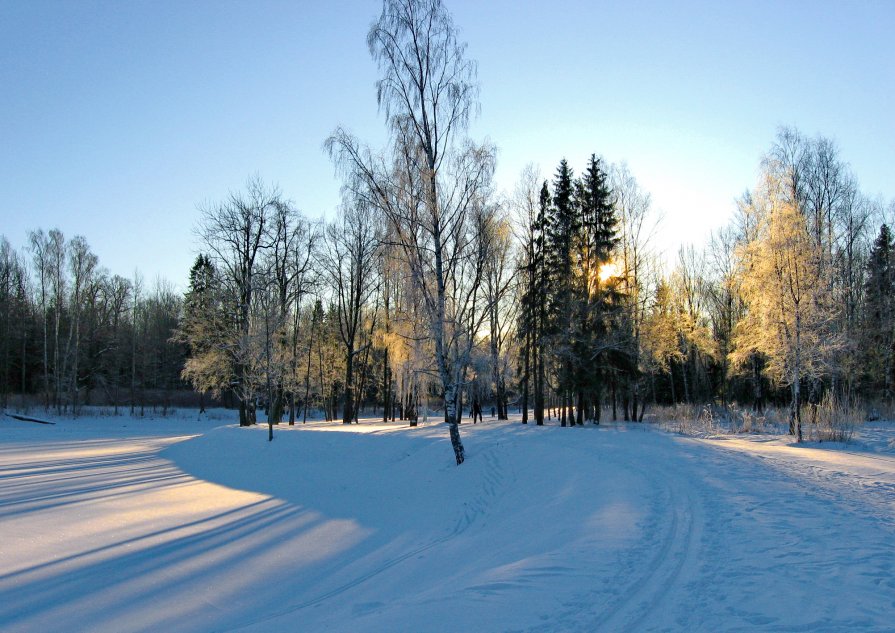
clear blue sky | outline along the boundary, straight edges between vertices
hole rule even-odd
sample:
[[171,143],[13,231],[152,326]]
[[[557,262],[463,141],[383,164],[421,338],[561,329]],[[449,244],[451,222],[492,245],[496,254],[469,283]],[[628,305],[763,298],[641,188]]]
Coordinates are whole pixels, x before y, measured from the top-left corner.
[[[309,216],[332,215],[340,190],[321,143],[339,123],[377,146],[384,142],[384,127],[375,103],[375,68],[366,49],[366,31],[382,5],[378,2],[189,2],[0,0],[0,231],[18,248],[25,246],[28,229],[60,227],[69,237],[83,233],[106,268],[128,277],[136,266],[150,282],[159,274],[182,287],[197,247],[193,234],[199,203],[222,198],[255,173],[276,184]],[[473,136],[490,138],[500,149],[497,184],[510,192],[524,164],[535,161],[549,178],[562,156],[578,167],[592,151],[613,162],[625,160],[665,215],[662,243],[671,250],[681,241],[703,242],[709,230],[726,222],[736,196],[754,184],[758,162],[782,123],[834,138],[868,194],[895,199],[895,2],[624,2],[499,0],[472,2],[446,0],[479,67],[481,114],[472,127]]]

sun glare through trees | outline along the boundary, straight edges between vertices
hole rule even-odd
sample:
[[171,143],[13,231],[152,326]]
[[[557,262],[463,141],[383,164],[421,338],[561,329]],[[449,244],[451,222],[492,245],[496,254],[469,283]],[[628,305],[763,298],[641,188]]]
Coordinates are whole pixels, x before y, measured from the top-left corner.
[[599,2],[392,0],[341,2],[7,2],[0,3],[0,443],[0,631],[543,632],[892,631],[895,618],[895,116],[895,3]]

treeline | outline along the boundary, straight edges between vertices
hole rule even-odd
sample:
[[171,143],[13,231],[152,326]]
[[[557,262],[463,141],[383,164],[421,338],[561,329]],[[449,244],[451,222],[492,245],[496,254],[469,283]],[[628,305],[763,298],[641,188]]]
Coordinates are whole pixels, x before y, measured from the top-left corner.
[[[593,155],[579,179],[563,160],[551,181],[541,181],[531,168],[523,174],[513,198],[499,199],[489,189],[475,204],[467,235],[463,277],[467,311],[444,321],[459,347],[455,407],[491,406],[501,419],[515,406],[539,423],[553,414],[564,425],[602,418],[640,420],[648,404],[736,402],[761,410],[769,403],[792,407],[793,432],[797,434],[802,409],[830,396],[841,402],[892,402],[895,319],[891,232],[881,220],[887,210],[860,194],[854,178],[828,139],[808,139],[789,129],[782,131],[763,162],[759,185],[741,198],[731,225],[717,232],[703,251],[682,247],[670,272],[654,248],[657,221],[648,197],[624,165],[606,165]],[[387,215],[350,187],[335,221],[318,225],[303,218],[273,190],[254,180],[247,191],[206,212],[203,234],[211,256],[198,258],[185,304],[191,355],[185,374],[197,387],[218,392],[239,384],[251,418],[252,402],[266,402],[274,419],[303,417],[309,407],[322,409],[327,419],[356,420],[362,407],[375,407],[385,419],[412,418],[428,402],[444,405],[425,293]],[[785,164],[780,156],[799,156],[799,164]]]
[[[790,405],[790,432],[802,437],[802,410],[807,404],[816,416],[816,407],[825,396],[849,407],[859,401],[893,403],[893,358],[895,354],[895,274],[892,257],[893,244],[883,205],[862,195],[855,178],[832,141],[822,137],[811,139],[790,128],[782,129],[761,164],[761,176],[754,190],[740,197],[736,216],[729,228],[717,235],[709,249],[713,257],[693,258],[685,273],[708,290],[693,293],[704,301],[718,296],[724,306],[709,323],[726,378],[721,395],[743,398],[743,392],[751,393],[751,401],[760,409],[768,395]],[[700,268],[706,260],[713,266]]]
[[670,272],[655,257],[649,197],[623,167],[604,170],[593,156],[582,177],[575,181],[566,162],[561,162],[552,183],[542,182],[539,191],[530,174],[523,175],[515,211],[522,220],[521,241],[518,383],[524,411],[531,402],[538,424],[552,404],[562,424],[600,418],[602,405],[609,407],[613,418],[641,420],[646,403],[741,403],[761,412],[768,403],[790,406],[791,432],[800,436],[802,412],[808,406],[813,416],[824,397],[851,408],[859,404],[891,406],[895,376],[895,274],[892,257],[893,243],[883,204],[863,196],[852,173],[829,138],[810,139],[790,128],[782,129],[761,165],[761,176],[754,190],[742,195],[730,225],[715,233],[706,248],[682,247]]
[[46,406],[76,407],[101,393],[111,403],[135,402],[141,388],[174,389],[185,379],[201,394],[228,395],[239,404],[241,424],[253,424],[261,407],[270,421],[305,419],[315,411],[350,424],[366,409],[386,419],[416,419],[433,408],[449,423],[457,463],[464,458],[457,425],[465,410],[493,407],[499,419],[518,406],[526,423],[556,416],[563,425],[612,419],[641,420],[648,405],[698,403],[790,406],[791,432],[800,435],[802,416],[826,398],[846,405],[892,403],[895,372],[895,276],[892,235],[886,220],[895,208],[865,197],[833,142],[783,128],[762,161],[758,184],[739,198],[731,224],[714,234],[706,247],[683,246],[670,270],[657,250],[658,219],[649,199],[625,165],[608,164],[594,154],[578,177],[564,159],[548,179],[527,167],[511,197],[494,192],[495,147],[466,136],[468,121],[477,104],[476,73],[442,3],[387,0],[367,39],[379,72],[378,101],[386,116],[389,144],[377,152],[340,127],[325,145],[343,180],[342,204],[331,222],[309,221],[279,190],[256,178],[221,202],[202,209],[199,252],[182,299],[160,284],[153,292],[101,270],[82,237],[66,243],[58,232],[32,234],[25,256],[3,244],[0,324],[3,398],[13,391],[41,395]]
[[182,297],[161,280],[148,290],[139,274],[128,280],[101,267],[85,238],[78,235],[68,241],[60,230],[35,230],[28,235],[28,246],[17,253],[6,237],[0,237],[0,407],[8,407],[11,394],[36,397],[39,403],[58,412],[77,412],[81,405],[100,404],[115,407],[127,406],[133,412],[146,406],[170,407],[175,391],[189,388],[180,377],[187,349],[169,340],[181,314]]

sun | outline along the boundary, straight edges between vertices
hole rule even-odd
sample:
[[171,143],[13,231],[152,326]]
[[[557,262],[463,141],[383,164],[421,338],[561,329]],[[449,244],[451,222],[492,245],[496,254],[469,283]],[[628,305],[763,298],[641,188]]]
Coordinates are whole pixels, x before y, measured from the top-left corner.
[[618,265],[615,261],[610,261],[600,266],[598,273],[598,277],[601,282],[605,282],[612,278],[620,276],[621,271]]

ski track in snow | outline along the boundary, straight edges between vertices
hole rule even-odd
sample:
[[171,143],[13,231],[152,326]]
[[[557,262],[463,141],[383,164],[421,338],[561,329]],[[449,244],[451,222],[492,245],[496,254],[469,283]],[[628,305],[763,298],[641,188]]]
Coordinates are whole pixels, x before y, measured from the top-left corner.
[[663,509],[671,513],[667,526],[654,557],[646,567],[646,574],[631,582],[622,594],[622,599],[606,608],[607,619],[598,621],[598,626],[601,630],[614,631],[641,631],[650,618],[663,611],[665,599],[675,590],[684,570],[692,568],[695,548],[697,548],[703,520],[702,505],[695,492],[672,471],[659,465],[658,468],[646,470],[652,489],[662,491],[661,504],[653,504],[653,516],[661,515]]
[[[341,631],[893,631],[895,599],[895,455],[781,446],[759,439],[696,440],[648,430],[642,425],[565,429],[498,423],[462,426],[468,463],[452,467],[445,427],[348,427],[317,425],[280,429],[273,445],[255,443],[267,429],[149,427],[152,434],[114,430],[99,422],[82,430],[65,424],[40,429],[0,426],[0,484],[0,630]],[[219,456],[231,451],[235,462],[222,467]],[[296,485],[281,475],[298,466]]]

